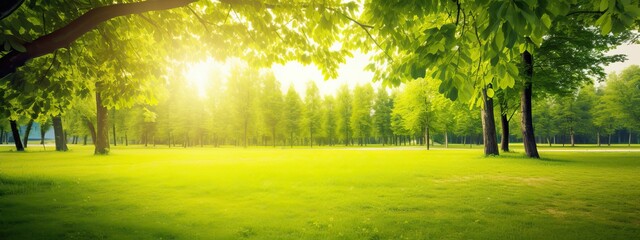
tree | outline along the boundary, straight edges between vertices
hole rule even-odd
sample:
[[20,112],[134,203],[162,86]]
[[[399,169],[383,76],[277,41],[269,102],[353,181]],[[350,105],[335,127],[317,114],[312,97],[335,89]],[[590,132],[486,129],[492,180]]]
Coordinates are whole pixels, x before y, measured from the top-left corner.
[[424,136],[424,143],[428,150],[430,148],[430,127],[433,127],[435,119],[435,109],[433,105],[433,99],[437,93],[435,89],[435,85],[434,81],[427,81],[427,79],[420,79],[406,83],[404,91],[398,94],[394,105],[393,114],[399,116],[395,120],[402,122],[405,129],[415,136]]
[[[531,113],[531,102],[534,64],[533,57],[552,27],[578,19],[588,27],[597,26],[604,35],[610,32],[619,33],[638,25],[640,12],[637,4],[630,1],[576,1],[572,2],[560,1],[511,1],[507,3],[495,0],[479,1],[434,1],[409,4],[399,4],[395,1],[370,0],[365,2],[363,21],[376,27],[366,33],[373,36],[374,44],[363,44],[362,34],[355,37],[354,44],[362,45],[364,49],[370,50],[372,45],[377,46],[378,55],[374,57],[375,63],[369,65],[371,69],[376,71],[376,78],[383,79],[392,84],[396,84],[428,75],[442,81],[439,91],[454,100],[470,101],[474,105],[479,105],[486,101],[480,101],[483,89],[490,84],[497,89],[513,88],[517,80],[522,80],[521,89],[521,121],[526,155],[533,158],[539,157],[535,143]],[[384,64],[386,68],[375,68]],[[521,64],[523,71],[518,70]]]
[[310,147],[313,147],[313,142],[315,141],[314,134],[320,129],[321,125],[321,98],[318,87],[316,85],[314,81],[308,81],[307,86],[306,93],[304,103],[305,107],[304,116],[304,124],[309,131],[309,135]]
[[337,122],[337,109],[336,111],[337,106],[334,96],[325,96],[322,106],[324,107],[323,116],[323,121],[322,128],[325,132],[326,137],[328,142],[328,145],[333,146],[335,143],[337,125],[336,120]]
[[606,102],[615,110],[616,114],[620,116],[624,127],[628,130],[628,143],[631,144],[632,132],[640,130],[640,105],[640,66],[636,65],[633,65],[623,70],[618,76],[614,77],[610,76],[609,80],[606,83]]
[[272,137],[272,141],[274,148],[276,145],[276,131],[279,125],[282,120],[282,114],[284,105],[282,92],[280,89],[280,83],[276,79],[272,72],[268,72],[266,75],[262,75],[264,80],[263,83],[264,85],[261,89],[261,110],[265,126],[269,129]]
[[[607,145],[611,146],[611,138],[616,129],[621,128],[622,122],[622,116],[617,111],[616,103],[617,103],[616,97],[612,90],[605,85],[605,86],[599,88],[597,94],[599,99],[593,109],[592,108],[593,123],[596,128],[597,140],[598,146],[601,146],[601,134],[607,134]],[[611,75],[610,74],[608,82],[617,77],[615,73]]]
[[341,86],[338,90],[336,98],[337,102],[338,121],[337,122],[338,130],[345,145],[346,146],[350,145],[352,140],[352,136],[351,121],[353,102],[351,93],[347,84]]
[[243,65],[236,64],[232,71],[231,77],[228,81],[228,96],[232,97],[233,101],[231,102],[232,112],[239,131],[242,133],[242,141],[244,147],[248,147],[248,134],[255,124],[258,92],[257,86],[255,82],[259,75],[253,70]]
[[300,121],[302,114],[302,102],[299,96],[292,84],[289,88],[285,97],[284,110],[284,119],[285,127],[288,133],[291,147],[293,147],[294,143],[294,135],[298,133],[300,126]]
[[358,141],[359,145],[366,145],[372,129],[372,121],[371,114],[374,96],[372,85],[366,84],[361,86],[357,86],[354,90],[353,98],[352,113],[350,120],[351,129],[353,129],[353,137],[359,140]]
[[374,112],[373,117],[373,124],[376,135],[377,134],[383,145],[388,144],[388,141],[392,134],[391,125],[391,114],[393,107],[393,101],[389,96],[387,92],[386,88],[380,88],[377,93],[375,101],[373,107]]

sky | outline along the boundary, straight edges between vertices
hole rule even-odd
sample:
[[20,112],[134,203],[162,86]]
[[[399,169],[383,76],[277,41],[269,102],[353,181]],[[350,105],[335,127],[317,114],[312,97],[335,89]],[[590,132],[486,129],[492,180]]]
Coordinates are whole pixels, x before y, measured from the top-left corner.
[[[333,95],[339,87],[346,83],[352,89],[357,85],[372,83],[375,90],[382,86],[380,81],[373,82],[374,73],[364,70],[365,67],[370,61],[368,56],[359,52],[355,52],[351,58],[347,58],[346,62],[339,67],[338,72],[338,77],[334,79],[325,80],[320,70],[314,65],[304,65],[298,62],[293,61],[284,65],[274,64],[272,69],[276,77],[280,82],[282,91],[285,93],[292,84],[303,99],[307,88],[306,87],[308,81],[315,81],[320,91],[321,95]],[[620,73],[622,70],[631,65],[640,65],[640,44],[623,45],[607,54],[627,54],[627,60],[623,62],[615,63],[605,67],[605,73],[615,72]],[[208,76],[212,70],[211,68],[213,59],[210,59],[206,62],[194,64],[190,67],[190,71],[185,73],[185,76],[190,79],[198,90],[198,94],[202,97],[206,97],[206,91],[208,83]],[[228,66],[222,66],[218,64],[222,68],[220,72],[228,72]]]
[[[290,62],[285,65],[273,65],[272,68],[276,77],[281,83],[282,91],[286,92],[292,83],[297,91],[303,98],[306,90],[306,83],[311,80],[315,81],[322,95],[327,95],[335,93],[342,84],[347,83],[352,90],[355,85],[372,82],[374,74],[363,69],[369,62],[369,57],[361,53],[356,53],[352,58],[348,58],[345,63],[340,66],[338,78],[325,81],[321,72],[315,65],[309,65],[305,66],[297,62]],[[608,74],[614,71],[618,73],[630,65],[640,65],[640,44],[623,45],[611,51],[607,54],[626,54],[628,59],[624,62],[615,63],[605,67],[605,72]],[[379,81],[374,84],[374,89],[377,89],[381,86]]]
[[[324,77],[319,69],[314,65],[309,65],[305,66],[297,62],[290,62],[284,65],[274,64],[272,69],[276,78],[280,81],[283,92],[286,92],[292,84],[301,97],[304,97],[306,90],[306,83],[309,81],[314,81],[318,87],[321,95],[330,95],[335,93],[339,87],[346,83],[352,89],[357,85],[367,84],[372,82],[374,75],[372,72],[363,70],[369,62],[369,57],[362,53],[358,52],[353,54],[353,58],[348,58],[344,64],[340,65],[338,72],[338,77],[335,79],[324,80]],[[374,83],[374,89],[380,88],[381,84],[379,81]]]

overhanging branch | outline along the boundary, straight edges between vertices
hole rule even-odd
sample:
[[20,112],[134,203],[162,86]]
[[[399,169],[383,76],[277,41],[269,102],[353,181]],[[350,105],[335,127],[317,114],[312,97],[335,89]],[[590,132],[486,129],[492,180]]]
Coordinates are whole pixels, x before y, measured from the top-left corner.
[[185,6],[197,0],[149,0],[143,2],[116,4],[92,9],[63,27],[54,31],[51,33],[38,38],[32,42],[25,45],[26,51],[22,52],[14,50],[0,58],[0,79],[13,72],[19,67],[24,65],[28,60],[51,53],[57,49],[67,47],[74,41],[89,31],[93,29],[99,24],[108,20],[116,17],[152,11],[165,10]]

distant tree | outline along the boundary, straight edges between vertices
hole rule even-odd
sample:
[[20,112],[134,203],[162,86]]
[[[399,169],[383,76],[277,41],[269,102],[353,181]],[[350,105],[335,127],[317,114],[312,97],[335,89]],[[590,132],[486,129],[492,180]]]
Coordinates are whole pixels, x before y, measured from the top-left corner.
[[[598,146],[601,146],[601,134],[605,134],[607,137],[607,145],[611,146],[611,138],[616,130],[622,127],[623,117],[618,111],[616,106],[616,96],[611,92],[612,90],[605,85],[599,88],[596,95],[598,99],[593,109],[590,110],[593,117],[593,123],[596,129],[597,141]],[[607,82],[616,80],[611,80],[618,77],[615,73],[610,75]]]
[[532,112],[533,113],[534,127],[539,134],[539,136],[543,137],[549,146],[552,146],[552,139],[558,132],[558,116],[555,109],[559,107],[554,98],[544,98],[535,102]]
[[314,136],[319,130],[321,126],[321,102],[322,100],[317,85],[312,81],[308,81],[307,86],[306,93],[304,103],[304,125],[308,131],[309,135],[309,141],[310,147],[313,147],[313,143],[315,140]]
[[258,73],[244,66],[237,65],[232,70],[231,76],[228,82],[228,91],[227,95],[234,99],[230,103],[232,107],[233,111],[232,113],[236,122],[238,123],[238,129],[242,134],[243,147],[248,147],[248,135],[252,127],[257,116],[255,114],[257,105],[258,91],[256,81],[258,77]]
[[381,141],[382,145],[388,144],[389,139],[393,133],[391,129],[391,114],[393,107],[393,102],[388,93],[387,92],[386,88],[380,88],[377,92],[373,108],[374,112],[373,119],[373,123],[375,131]]
[[294,144],[294,135],[298,134],[300,127],[300,122],[302,115],[302,102],[299,96],[292,84],[289,88],[285,97],[284,108],[284,122],[286,131],[288,132],[290,144],[292,148]]
[[640,66],[636,65],[633,65],[623,70],[618,76],[610,76],[606,83],[605,101],[610,105],[621,118],[622,125],[628,130],[628,144],[631,145],[632,133],[640,131],[640,103]]
[[338,117],[337,122],[338,130],[339,134],[343,140],[343,143],[347,146],[351,144],[352,139],[351,118],[353,111],[353,98],[351,93],[348,87],[348,85],[344,84],[339,88],[336,96]]
[[323,120],[322,129],[324,130],[324,134],[327,139],[328,145],[332,146],[335,144],[337,125],[336,120],[337,122],[337,105],[334,97],[329,95],[324,97],[323,105]]
[[419,79],[407,83],[404,90],[397,95],[394,106],[393,113],[398,116],[400,116],[405,129],[409,130],[414,136],[424,136],[424,143],[428,150],[430,147],[430,129],[434,126],[435,113],[433,105],[433,99],[437,93],[435,84],[424,79]]
[[268,72],[260,76],[264,79],[263,84],[264,84],[261,90],[261,96],[260,101],[262,117],[264,124],[269,131],[271,135],[273,147],[277,146],[276,145],[276,131],[282,120],[283,116],[283,111],[284,103],[282,91],[280,89],[280,83],[276,79],[272,72]]
[[372,86],[369,84],[363,84],[365,85],[357,86],[354,90],[352,108],[353,113],[352,113],[350,121],[351,128],[353,131],[353,137],[359,140],[358,141],[359,145],[366,145],[369,137],[370,137],[372,129],[372,121],[371,114],[374,96],[374,92]]

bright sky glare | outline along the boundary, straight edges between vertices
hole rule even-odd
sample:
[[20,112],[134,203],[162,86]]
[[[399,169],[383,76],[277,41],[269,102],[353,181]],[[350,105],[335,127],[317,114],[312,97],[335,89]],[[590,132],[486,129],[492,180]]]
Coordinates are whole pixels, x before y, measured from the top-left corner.
[[[321,95],[334,95],[338,88],[346,83],[351,90],[357,85],[372,83],[375,90],[379,89],[381,85],[380,81],[373,82],[373,73],[363,69],[370,61],[369,56],[359,52],[355,52],[352,58],[348,58],[344,64],[340,65],[338,72],[338,77],[334,79],[325,80],[320,70],[314,65],[304,65],[298,62],[290,62],[284,65],[274,64],[272,69],[276,77],[281,83],[281,90],[285,93],[292,84],[303,99],[306,91],[306,85],[308,81],[314,81],[320,90]],[[206,92],[209,86],[213,72],[221,73],[224,75],[228,75],[230,63],[221,64],[210,58],[207,61],[188,65],[189,70],[183,74],[189,80],[190,84],[196,88],[200,97],[203,98],[207,97]],[[605,72],[610,73],[614,71],[618,73],[630,65],[640,65],[640,44],[624,45],[608,53],[610,54],[627,54],[627,59],[625,62],[615,63],[605,67]],[[218,69],[213,71],[213,67]]]

